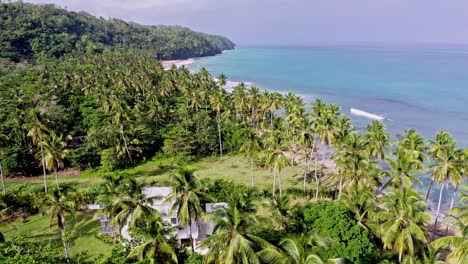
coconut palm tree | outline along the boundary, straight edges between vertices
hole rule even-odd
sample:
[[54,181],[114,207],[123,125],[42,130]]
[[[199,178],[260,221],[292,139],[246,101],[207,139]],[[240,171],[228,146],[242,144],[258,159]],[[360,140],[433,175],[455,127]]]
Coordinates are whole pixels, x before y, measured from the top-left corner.
[[38,143],[43,142],[46,137],[50,132],[48,128],[44,125],[36,118],[37,121],[31,126],[28,132],[27,136],[31,138],[33,143],[34,144],[38,145],[40,148],[41,158],[41,162],[43,169],[44,187],[46,194],[48,190],[47,181],[46,168],[44,152],[43,145],[42,145]]
[[132,249],[127,257],[132,258],[136,257],[139,261],[143,262],[148,259],[150,264],[159,263],[178,263],[177,256],[173,249],[176,246],[170,242],[170,238],[174,235],[176,228],[163,221],[160,215],[156,214],[157,215],[151,215],[146,218],[141,218],[138,223],[138,225],[130,229],[131,234],[139,241],[144,241]]
[[226,97],[225,91],[223,90],[215,90],[217,91],[213,91],[213,92],[210,99],[212,109],[216,112],[217,120],[218,133],[219,147],[220,155],[222,158],[223,154],[222,146],[221,127],[221,110],[225,107],[225,103],[224,100]]
[[71,190],[62,192],[58,189],[46,194],[42,202],[42,215],[49,215],[49,224],[51,225],[56,221],[61,234],[66,258],[69,258],[68,248],[63,238],[66,229],[65,214],[70,214],[74,218],[76,217],[76,213],[77,207],[74,198],[74,194]]
[[274,200],[267,201],[266,206],[271,214],[274,224],[285,230],[289,230],[289,228],[297,224],[293,210],[293,198],[289,195],[285,195],[281,196],[275,196]]
[[234,107],[236,111],[236,116],[242,115],[242,119],[245,111],[248,105],[248,98],[246,88],[244,83],[241,83],[235,87],[232,93],[232,96]]
[[426,152],[428,148],[426,141],[421,135],[417,134],[416,130],[412,129],[406,131],[405,135],[396,135],[399,140],[396,144],[397,148],[395,150],[394,154],[398,156],[398,153],[406,153],[410,155],[412,160],[416,161],[415,165],[417,170],[422,170],[424,166],[424,163],[427,159]]
[[441,186],[440,187],[438,205],[436,213],[434,227],[432,237],[434,238],[435,234],[437,230],[438,219],[440,215],[441,204],[443,195],[443,190],[445,186],[448,187],[449,181],[454,186],[458,186],[463,180],[463,164],[461,160],[463,153],[461,150],[458,150],[457,151],[455,141],[444,146],[436,156],[433,156],[434,163],[429,166],[433,170],[431,175],[435,180],[436,184]]
[[376,120],[374,120],[371,125],[366,126],[366,131],[365,138],[368,143],[368,148],[369,156],[376,159],[384,160],[385,156],[385,152],[389,152],[390,138],[390,134],[385,132],[386,128],[384,124]]
[[398,253],[398,258],[401,263],[404,254],[408,254],[412,256],[416,254],[423,244],[427,242],[424,224],[430,221],[430,216],[425,211],[427,207],[425,202],[415,191],[408,187],[389,189],[383,199],[381,204],[383,211],[377,213],[376,216],[380,224],[378,233],[386,249],[390,249]]
[[192,170],[182,168],[178,174],[174,174],[170,176],[170,182],[172,183],[173,189],[172,193],[166,200],[174,202],[171,211],[176,211],[176,214],[183,228],[189,226],[190,237],[192,250],[194,253],[195,251],[192,234],[192,224],[197,222],[204,216],[204,212],[201,203],[211,200],[210,196],[206,194],[203,186],[195,176]]
[[315,136],[313,132],[313,128],[312,123],[310,119],[306,117],[299,119],[297,126],[298,134],[298,142],[304,154],[305,159],[304,166],[304,170],[303,189],[305,192],[306,188],[307,176],[310,171],[310,163],[312,159],[315,148],[316,140]]
[[44,141],[43,141],[38,144],[42,150],[36,154],[40,157],[44,157],[45,163],[46,168],[50,171],[54,171],[56,179],[56,183],[58,191],[60,191],[58,176],[58,169],[65,167],[63,162],[66,157],[70,154],[70,150],[66,149],[67,145],[67,141],[73,139],[69,135],[65,137],[63,135],[57,136],[55,133],[51,132],[49,136],[46,137]]
[[[438,132],[434,141],[430,141],[429,156],[434,157],[438,155],[441,155],[441,153],[446,146],[455,142],[455,140],[451,137],[449,133],[443,131],[439,131],[441,132]],[[432,187],[433,187],[434,179],[433,175],[431,174],[430,176],[431,182],[428,189],[426,196],[426,201],[428,200]]]
[[155,200],[162,198],[160,197],[146,197],[143,191],[144,183],[137,183],[134,178],[129,178],[124,180],[123,179],[117,190],[119,194],[118,198],[107,208],[104,208],[108,215],[108,216],[112,218],[112,224],[119,227],[120,230],[124,225],[128,224],[129,228],[134,227],[139,220],[157,214],[157,210],[151,207]]
[[203,241],[202,245],[209,250],[208,254],[204,257],[205,263],[223,263],[227,264],[242,263],[252,263],[250,264],[261,263],[256,253],[260,249],[269,245],[265,240],[260,237],[253,234],[250,230],[252,226],[260,224],[255,214],[251,212],[246,212],[242,210],[242,206],[239,201],[232,201],[227,208],[219,208],[212,214],[208,216],[215,224],[213,234]]
[[242,146],[239,151],[245,155],[250,160],[251,178],[251,185],[253,188],[254,184],[254,160],[255,156],[259,154],[262,149],[261,143],[261,139],[256,131],[257,130],[249,129],[247,139]]
[[346,192],[350,195],[354,194],[354,190],[372,189],[380,183],[378,177],[380,173],[374,161],[369,159],[367,154],[368,144],[364,136],[355,134],[348,134],[341,142],[336,144],[338,148],[336,152],[332,156],[336,161],[337,174],[340,176],[339,187],[339,192],[338,199],[340,199],[343,187],[344,186]]
[[448,236],[441,237],[430,244],[439,249],[441,248],[450,250],[450,252],[447,256],[447,260],[450,263],[460,264],[468,262],[468,205],[467,207],[468,199],[468,192],[462,188],[468,186],[468,185],[463,185],[460,193],[460,202],[464,203],[460,207],[456,207],[451,211],[451,215],[447,217],[454,221],[458,227],[460,233]]
[[343,263],[343,260],[339,259],[331,259],[323,260],[317,253],[320,249],[327,246],[329,241],[320,237],[315,234],[302,234],[298,236],[282,239],[279,243],[279,248],[271,247],[264,249],[258,253],[264,263],[273,264],[313,264],[336,263]]
[[251,120],[252,126],[253,128],[257,128],[256,123],[256,115],[259,108],[260,98],[261,97],[259,89],[255,87],[251,87],[249,91],[248,100],[248,104],[251,114]]
[[282,185],[280,173],[283,168],[289,164],[289,160],[286,156],[286,151],[288,151],[288,146],[280,130],[274,130],[267,134],[265,154],[266,154],[266,159],[265,163],[273,172],[273,185],[272,194],[274,199],[276,192],[276,180],[278,177],[279,189],[279,195],[282,196]]
[[421,171],[418,169],[419,161],[414,159],[414,156],[407,152],[397,152],[395,159],[393,159],[390,157],[386,157],[386,160],[390,167],[390,171],[386,172],[389,174],[390,178],[386,184],[386,186],[393,184],[393,186],[397,188],[410,187],[414,182],[421,183],[421,180],[415,175]]

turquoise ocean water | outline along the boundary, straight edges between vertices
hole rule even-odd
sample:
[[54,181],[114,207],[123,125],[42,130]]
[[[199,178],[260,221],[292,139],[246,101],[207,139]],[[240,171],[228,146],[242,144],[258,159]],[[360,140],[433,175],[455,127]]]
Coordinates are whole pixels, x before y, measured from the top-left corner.
[[405,129],[414,128],[427,138],[432,138],[440,130],[446,130],[456,138],[460,146],[468,146],[468,46],[442,45],[395,45],[389,46],[367,45],[336,45],[331,46],[297,47],[241,47],[217,56],[199,59],[188,67],[195,71],[205,66],[213,75],[225,74],[232,82],[246,82],[260,88],[285,92],[291,91],[304,97],[308,103],[320,97],[329,103],[335,103],[342,107],[343,113],[351,118],[356,127],[361,128],[372,120],[351,115],[350,107],[385,116],[384,122],[393,135],[403,133]]

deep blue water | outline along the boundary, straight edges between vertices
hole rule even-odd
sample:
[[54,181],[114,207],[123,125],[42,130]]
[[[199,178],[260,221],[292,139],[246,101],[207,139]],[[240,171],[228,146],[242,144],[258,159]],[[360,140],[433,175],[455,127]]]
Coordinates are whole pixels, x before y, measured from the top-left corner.
[[350,115],[350,107],[386,116],[385,122],[391,134],[403,133],[405,129],[414,128],[428,139],[434,137],[438,130],[448,131],[456,138],[460,146],[468,146],[468,46],[408,45],[379,46],[367,45],[338,45],[332,46],[298,47],[241,47],[218,56],[203,58],[190,65],[190,69],[195,70],[205,67],[214,75],[225,74],[233,82],[248,82],[257,87],[284,92],[291,91],[304,97],[308,103],[320,97],[330,103],[335,103],[341,106],[344,114],[351,117],[356,127],[361,128],[371,121],[367,119]]

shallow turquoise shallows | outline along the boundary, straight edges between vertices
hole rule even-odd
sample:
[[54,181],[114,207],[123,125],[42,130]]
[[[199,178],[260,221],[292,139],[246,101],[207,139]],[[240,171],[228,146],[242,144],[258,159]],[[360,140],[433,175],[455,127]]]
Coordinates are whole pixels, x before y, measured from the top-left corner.
[[[330,103],[335,103],[342,107],[344,114],[350,117],[357,128],[361,129],[372,121],[365,118],[351,115],[350,108],[355,108],[371,113],[385,116],[384,122],[392,134],[404,133],[405,129],[414,128],[428,139],[433,138],[439,130],[448,131],[456,138],[460,146],[468,147],[468,46],[448,45],[392,45],[388,46],[366,45],[337,45],[333,46],[298,47],[241,47],[218,56],[203,58],[188,66],[193,72],[205,66],[213,75],[225,74],[232,82],[245,82],[261,88],[286,92],[291,91],[302,96],[310,103],[319,97]],[[445,206],[449,203],[454,188],[450,187],[445,193],[443,201]],[[422,192],[428,187],[428,178],[423,176],[423,185],[418,187]],[[438,196],[438,187],[431,194],[433,208]]]

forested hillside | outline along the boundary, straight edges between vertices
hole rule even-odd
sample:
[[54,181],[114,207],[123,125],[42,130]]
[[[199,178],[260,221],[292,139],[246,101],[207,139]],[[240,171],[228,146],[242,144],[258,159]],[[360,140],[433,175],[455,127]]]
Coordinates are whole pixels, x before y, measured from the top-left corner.
[[109,48],[128,49],[141,49],[152,53],[157,59],[181,59],[219,54],[224,50],[233,49],[235,45],[225,37],[209,35],[192,31],[190,29],[177,26],[143,26],[117,19],[110,19],[98,18],[83,12],[71,12],[51,4],[43,5],[36,5],[18,2],[12,3],[0,3],[0,58],[6,58],[15,62],[24,60],[28,61],[46,58],[57,58],[69,53],[100,53]]

